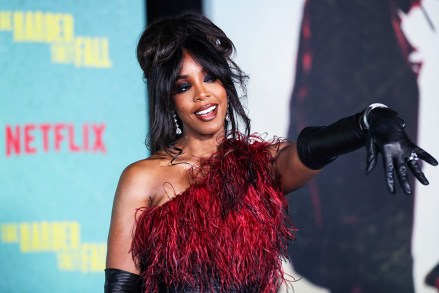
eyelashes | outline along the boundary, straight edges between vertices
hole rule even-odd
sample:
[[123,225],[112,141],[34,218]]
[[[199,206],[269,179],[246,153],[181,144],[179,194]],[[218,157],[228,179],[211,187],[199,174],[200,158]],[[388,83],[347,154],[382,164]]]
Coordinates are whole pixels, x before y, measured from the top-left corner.
[[185,92],[191,88],[191,84],[186,82],[182,83],[180,83],[175,86],[174,92],[177,94]]
[[206,74],[206,75],[203,81],[206,82],[212,82],[212,83],[217,81],[219,79],[215,76],[210,74]]
[[[175,85],[174,92],[176,94],[178,94],[183,93],[189,90],[192,86],[193,85],[189,82],[185,81],[180,81]],[[203,82],[208,83],[215,83],[218,79],[217,77],[211,74],[206,74],[203,79]]]

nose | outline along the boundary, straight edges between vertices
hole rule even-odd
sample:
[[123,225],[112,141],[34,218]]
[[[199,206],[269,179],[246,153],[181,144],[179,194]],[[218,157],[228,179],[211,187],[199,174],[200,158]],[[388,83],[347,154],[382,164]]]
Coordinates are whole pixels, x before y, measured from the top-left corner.
[[202,85],[197,85],[194,94],[194,102],[200,102],[205,100],[206,99],[210,97],[210,95],[207,89]]

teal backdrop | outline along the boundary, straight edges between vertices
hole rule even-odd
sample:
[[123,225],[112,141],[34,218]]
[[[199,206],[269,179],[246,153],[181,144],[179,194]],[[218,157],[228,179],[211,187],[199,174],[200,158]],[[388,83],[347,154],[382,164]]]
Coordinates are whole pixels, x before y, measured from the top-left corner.
[[14,0],[0,2],[0,262],[0,292],[103,292],[103,287],[107,236],[114,193],[120,173],[126,165],[148,155],[143,142],[147,129],[145,89],[141,71],[136,62],[135,48],[137,40],[145,24],[144,1],[102,0],[89,1],[81,0]]

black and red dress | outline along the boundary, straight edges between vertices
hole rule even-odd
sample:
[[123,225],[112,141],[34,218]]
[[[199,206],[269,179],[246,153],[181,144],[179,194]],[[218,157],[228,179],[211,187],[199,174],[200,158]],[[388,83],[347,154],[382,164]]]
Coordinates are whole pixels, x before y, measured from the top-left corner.
[[219,146],[218,152],[205,162],[194,174],[195,182],[186,190],[161,206],[143,208],[137,222],[132,245],[132,254],[140,271],[147,292],[276,292],[283,282],[282,259],[287,257],[287,243],[294,238],[294,231],[287,218],[287,202],[281,185],[273,176],[272,167],[273,158],[270,149],[273,145],[256,138],[225,139]]

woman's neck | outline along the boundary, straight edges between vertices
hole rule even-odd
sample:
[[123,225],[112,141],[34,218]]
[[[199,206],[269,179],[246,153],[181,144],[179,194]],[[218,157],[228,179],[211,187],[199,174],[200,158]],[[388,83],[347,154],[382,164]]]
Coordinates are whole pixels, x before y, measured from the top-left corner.
[[184,136],[177,140],[175,146],[182,150],[181,156],[189,158],[198,159],[203,159],[211,157],[216,151],[217,153],[218,146],[224,138],[224,133],[223,133],[210,137],[202,137]]

